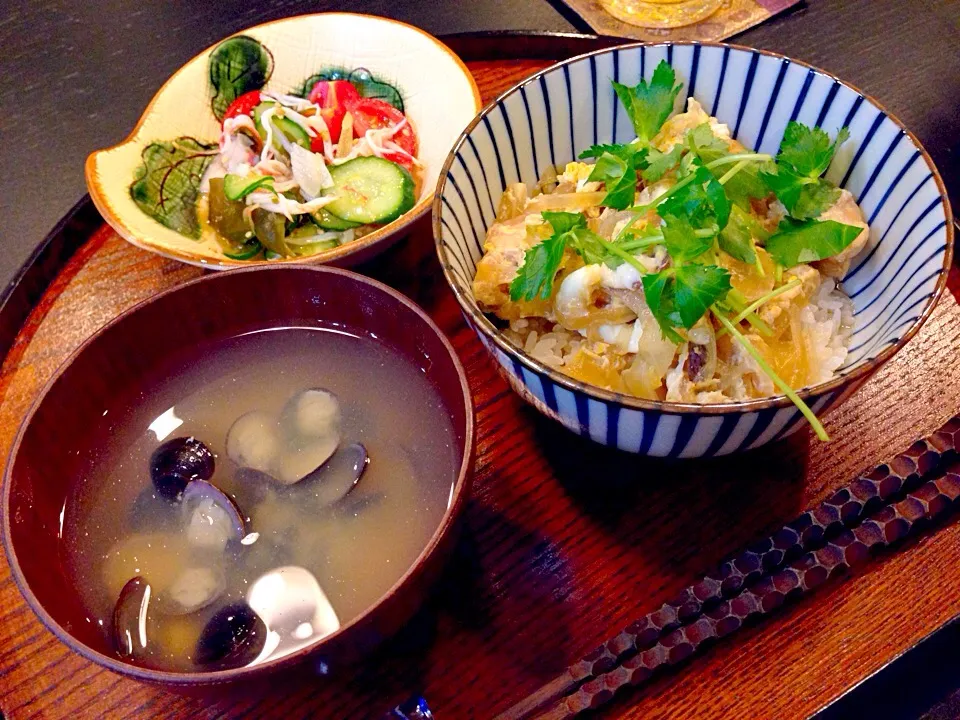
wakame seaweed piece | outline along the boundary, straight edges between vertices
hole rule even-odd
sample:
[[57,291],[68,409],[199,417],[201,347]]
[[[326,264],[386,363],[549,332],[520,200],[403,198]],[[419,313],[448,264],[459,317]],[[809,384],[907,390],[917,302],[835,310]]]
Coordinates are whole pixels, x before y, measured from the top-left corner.
[[149,144],[142,152],[142,163],[136,170],[130,189],[131,197],[142,211],[162,224],[183,235],[196,239],[200,238],[200,227],[196,207],[201,179],[207,167],[217,153],[217,145],[204,143],[190,137],[181,137],[171,141],[159,141]]
[[289,255],[290,251],[286,243],[286,225],[284,216],[257,207],[252,213],[252,217],[256,238],[268,251],[279,256]]
[[209,183],[208,200],[208,220],[210,224],[217,232],[225,253],[242,253],[241,247],[247,243],[254,235],[253,231],[248,222],[244,217],[245,202],[229,198],[226,194],[225,189],[226,182],[224,178],[211,178]]
[[238,97],[247,92],[263,88],[272,74],[274,63],[272,55],[267,48],[251,37],[240,35],[225,40],[212,51],[209,61],[209,77],[213,92],[211,108],[215,117],[221,121],[230,104]]

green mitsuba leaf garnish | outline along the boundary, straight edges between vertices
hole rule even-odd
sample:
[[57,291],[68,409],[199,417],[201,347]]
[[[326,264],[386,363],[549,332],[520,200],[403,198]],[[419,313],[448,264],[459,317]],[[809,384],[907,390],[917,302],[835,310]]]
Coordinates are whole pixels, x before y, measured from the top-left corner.
[[671,151],[664,153],[652,147],[645,147],[633,143],[613,145],[595,145],[580,155],[581,159],[596,157],[597,161],[588,180],[604,182],[607,193],[601,205],[621,210],[630,207],[635,199],[637,179],[637,173],[641,172],[643,179],[648,182],[656,182],[667,172],[678,166],[684,147],[678,144]]
[[720,249],[737,259],[751,265],[757,263],[756,240],[765,241],[770,235],[756,218],[743,210],[735,204],[731,209],[730,217],[726,227],[719,233],[718,242]]
[[691,156],[695,159],[680,170],[690,181],[657,206],[657,212],[663,220],[662,231],[665,244],[673,265],[655,274],[644,275],[642,279],[646,300],[666,339],[679,343],[683,340],[675,328],[691,328],[705,314],[712,304],[725,298],[731,287],[729,271],[716,266],[697,263],[697,259],[712,248],[717,234],[727,226],[731,213],[731,205],[724,192],[724,188],[707,168],[702,165],[696,155]]
[[607,182],[618,179],[623,176],[628,164],[624,156],[606,151],[602,153],[598,158],[590,175],[587,181],[596,181]]
[[697,323],[713,303],[723,299],[731,289],[730,274],[727,270],[714,265],[687,264],[676,268],[675,278],[676,288],[674,292],[675,302],[684,327],[689,329]]
[[662,217],[670,216],[685,217],[694,228],[699,229],[712,228],[714,235],[724,228],[728,222],[731,206],[722,186],[707,168],[695,163],[691,168],[693,180],[671,195],[657,206],[657,213]]
[[[762,199],[768,196],[770,192],[760,175],[760,163],[751,163],[746,165],[736,174],[727,181],[724,186],[725,191],[730,201],[745,210],[750,210],[750,202],[752,198]],[[712,171],[718,179],[724,175],[725,168],[720,168]]]
[[510,285],[510,300],[517,301],[521,299],[531,300],[537,297],[547,299],[551,296],[553,288],[553,280],[561,262],[566,245],[566,239],[561,235],[555,235],[530,248],[526,251],[523,265],[519,269],[518,273]]
[[251,37],[240,35],[229,38],[218,45],[211,53],[209,60],[209,77],[213,92],[211,106],[214,116],[221,121],[228,106],[238,97],[247,92],[263,88],[271,76],[274,64],[272,55],[267,48]]
[[593,145],[579,154],[578,159],[600,158],[603,154],[608,153],[624,158],[629,154],[632,153],[631,146],[627,144],[601,144],[597,145]]
[[801,220],[817,218],[825,211],[835,204],[842,192],[824,179],[814,183],[803,185],[796,200],[789,210],[791,217]]
[[642,173],[643,179],[648,182],[655,182],[659,180],[668,172],[676,167],[680,162],[682,153],[684,149],[682,144],[678,143],[668,152],[664,153],[657,150],[655,148],[651,148],[646,156],[646,167]]
[[579,229],[587,229],[586,218],[580,213],[556,211],[543,211],[541,214],[542,218],[548,222],[553,230],[555,235],[564,235]]
[[683,338],[674,329],[682,325],[682,321],[676,307],[673,278],[672,272],[660,271],[662,272],[645,275],[641,278],[645,299],[665,338],[676,344],[683,342]]
[[701,162],[705,165],[729,154],[728,144],[714,135],[709,123],[705,122],[689,131],[686,137],[686,143],[691,152],[699,158]]
[[762,179],[782,203],[791,217],[800,220],[816,218],[836,202],[840,195],[840,190],[824,179],[799,176],[788,168],[770,163],[760,171]]
[[788,169],[779,167],[774,163],[770,162],[765,164],[760,173],[763,180],[789,212],[794,208],[799,199],[801,191],[805,184],[811,184],[816,182],[797,175]]
[[689,217],[677,215],[665,214],[662,228],[665,246],[675,264],[695,259],[711,248],[713,244],[714,233],[700,234],[697,229],[691,223]]
[[611,84],[630,118],[637,136],[643,144],[647,144],[656,134],[673,111],[675,100],[683,84],[676,84],[676,77],[673,68],[663,60],[657,66],[649,83],[643,79],[635,86],[631,87],[615,82]]
[[134,180],[130,187],[130,196],[142,211],[162,224],[183,235],[196,239],[200,238],[200,226],[196,209],[201,179],[207,167],[217,153],[217,145],[204,143],[190,137],[181,137],[171,141],[150,143],[142,152],[142,163],[135,172]]
[[828,169],[837,149],[850,136],[847,128],[840,129],[835,140],[831,143],[829,135],[819,127],[812,128],[791,120],[786,126],[777,159],[778,165],[785,166],[798,175],[810,178],[818,178]]
[[823,221],[809,220],[800,222],[787,218],[781,224],[777,232],[766,239],[765,248],[777,263],[787,268],[828,258],[838,254],[850,245],[862,231],[861,227],[841,223],[831,220]]
[[[746,165],[724,185],[725,192],[730,201],[745,210],[749,211],[751,198],[763,199],[771,191],[760,178],[758,163],[751,163]],[[731,154],[727,143],[713,134],[709,123],[703,123],[689,132],[685,141],[690,151],[689,156],[698,158],[705,165]],[[715,177],[719,179],[725,175],[731,166],[727,165],[712,171]]]
[[845,127],[839,131],[835,140],[831,142],[828,134],[820,128],[810,128],[799,123],[791,121],[786,128],[776,163],[770,163],[760,170],[760,175],[794,219],[801,220],[816,218],[836,202],[840,195],[839,189],[820,176],[828,169],[838,147],[850,136]]
[[601,204],[607,207],[618,209],[625,209],[633,204],[635,196],[637,180],[637,162],[644,153],[640,151],[629,152],[619,148],[616,154],[607,151],[600,155],[587,181],[599,181],[604,182],[607,193]]
[[688,329],[693,327],[714,303],[723,299],[731,289],[729,271],[714,265],[684,264],[642,277],[645,298],[665,337],[676,344],[684,341],[675,328],[682,327]]
[[631,159],[621,177],[614,183],[606,182],[607,193],[601,204],[604,206],[620,210],[630,207],[634,201],[637,183],[636,168],[632,159]]
[[553,282],[562,260],[564,250],[568,245],[578,252],[587,264],[602,263],[606,256],[602,240],[588,228],[585,216],[579,213],[552,211],[544,211],[540,214],[551,226],[554,234],[526,251],[524,261],[510,286],[510,296],[513,301],[522,299],[531,300],[537,297],[545,300],[551,296],[553,289]]

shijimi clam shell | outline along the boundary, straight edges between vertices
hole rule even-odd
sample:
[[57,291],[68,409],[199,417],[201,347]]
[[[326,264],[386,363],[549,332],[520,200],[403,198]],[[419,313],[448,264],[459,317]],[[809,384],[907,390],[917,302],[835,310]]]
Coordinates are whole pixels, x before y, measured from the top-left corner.
[[[423,163],[422,185],[415,207],[396,220],[355,241],[306,258],[285,258],[270,263],[354,263],[376,254],[402,235],[412,222],[428,212],[442,163],[458,134],[480,108],[480,95],[471,74],[457,56],[437,39],[412,26],[380,17],[343,13],[323,13],[276,20],[238,33],[255,39],[272,54],[273,71],[264,89],[289,93],[321,68],[363,68],[397,88],[403,97],[406,114],[418,132],[420,147],[417,158]],[[221,125],[211,111],[211,89],[208,74],[209,57],[219,42],[190,60],[165,83],[149,104],[130,136],[118,145],[90,154],[85,169],[88,190],[98,210],[114,230],[133,245],[184,262],[212,269],[223,269],[263,262],[228,259],[214,241],[199,242],[159,223],[140,209],[131,198],[130,187],[145,148],[154,142],[185,136],[216,143]]]
[[710,405],[650,401],[603,390],[577,381],[537,361],[507,340],[477,305],[471,287],[487,230],[494,221],[497,201],[508,183],[535,183],[546,166],[566,164],[592,144],[631,141],[635,135],[628,116],[620,107],[609,80],[631,85],[651,76],[660,60],[670,62],[683,86],[676,107],[693,95],[747,147],[775,154],[789,120],[824,127],[833,137],[841,127],[849,127],[850,134],[825,176],[851,192],[865,213],[872,233],[868,246],[854,260],[842,284],[854,303],[855,321],[848,356],[836,377],[799,393],[819,416],[834,408],[917,333],[944,290],[953,250],[953,219],[942,178],[915,136],[873,99],[824,71],[774,53],[724,44],[666,43],[657,45],[635,44],[599,51],[559,63],[517,84],[484,109],[458,140],[444,166],[434,204],[434,233],[439,260],[467,321],[476,332],[515,391],[544,414],[596,442],[643,455],[687,458],[724,455],[757,447],[786,436],[806,424],[799,411],[786,396]]

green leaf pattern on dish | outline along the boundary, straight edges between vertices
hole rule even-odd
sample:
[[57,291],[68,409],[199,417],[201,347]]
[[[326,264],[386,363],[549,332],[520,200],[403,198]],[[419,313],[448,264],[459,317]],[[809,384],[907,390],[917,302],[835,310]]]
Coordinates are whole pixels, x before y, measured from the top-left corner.
[[171,141],[153,142],[142,151],[142,163],[137,169],[134,180],[130,187],[131,197],[142,211],[167,227],[183,235],[196,239],[200,238],[200,227],[196,208],[202,176],[217,151],[217,144],[204,143],[190,137],[181,137]]
[[359,94],[363,97],[381,99],[405,113],[402,95],[396,87],[373,76],[366,68],[359,68],[352,70],[342,68],[332,67],[322,69],[308,78],[297,88],[293,94],[303,97],[307,96],[315,84],[320,81],[346,80],[351,82],[357,89]]
[[267,48],[251,37],[240,35],[225,40],[212,51],[209,62],[209,76],[213,94],[210,107],[218,120],[222,120],[226,110],[235,99],[244,93],[264,87],[272,74],[274,64],[272,55]]

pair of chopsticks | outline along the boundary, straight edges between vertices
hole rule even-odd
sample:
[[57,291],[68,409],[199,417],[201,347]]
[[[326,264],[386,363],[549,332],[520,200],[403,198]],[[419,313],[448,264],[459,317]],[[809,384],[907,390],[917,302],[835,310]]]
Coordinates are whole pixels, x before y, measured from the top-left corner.
[[730,635],[750,620],[771,615],[789,599],[806,595],[827,580],[867,561],[873,551],[901,540],[950,509],[960,497],[960,413],[930,435],[912,444],[907,450],[841,489],[815,508],[807,511],[768,537],[725,562],[656,611],[642,617],[500,716],[495,720],[561,720],[606,704],[623,688],[640,685],[662,668],[677,664],[702,650],[705,644]]

